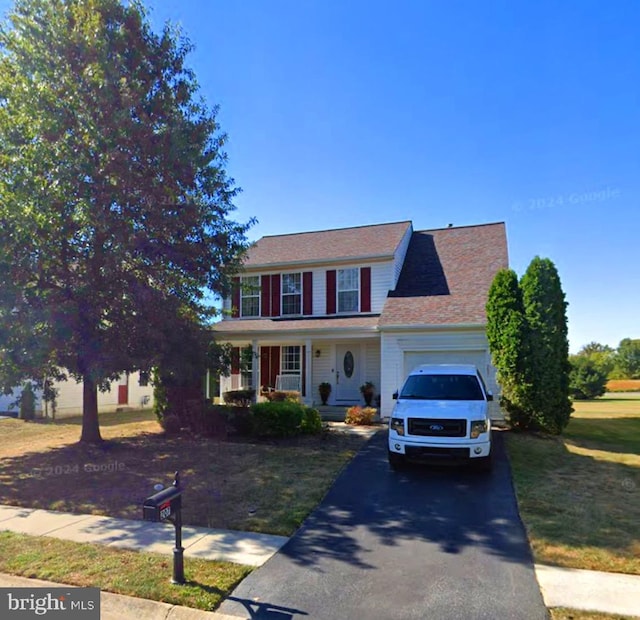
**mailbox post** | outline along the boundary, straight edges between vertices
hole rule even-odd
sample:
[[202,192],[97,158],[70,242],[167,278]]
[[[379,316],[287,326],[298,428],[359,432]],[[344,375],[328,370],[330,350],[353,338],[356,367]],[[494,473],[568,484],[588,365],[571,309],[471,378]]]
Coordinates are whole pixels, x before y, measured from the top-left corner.
[[171,582],[175,584],[185,584],[182,539],[182,517],[181,513],[182,503],[182,490],[180,486],[179,474],[176,470],[172,485],[147,498],[143,505],[143,517],[144,521],[161,522],[169,522],[173,524],[175,529],[175,546],[173,552],[173,573]]

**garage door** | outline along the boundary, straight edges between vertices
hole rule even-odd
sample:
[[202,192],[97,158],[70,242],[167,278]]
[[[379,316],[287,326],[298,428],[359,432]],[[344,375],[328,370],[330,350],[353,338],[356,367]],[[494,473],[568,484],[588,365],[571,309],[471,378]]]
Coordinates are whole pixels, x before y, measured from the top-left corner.
[[404,359],[404,368],[405,378],[416,367],[422,364],[471,364],[475,365],[486,380],[488,376],[488,367],[487,369],[488,356],[486,352],[477,350],[473,351],[466,351],[433,351],[405,352]]

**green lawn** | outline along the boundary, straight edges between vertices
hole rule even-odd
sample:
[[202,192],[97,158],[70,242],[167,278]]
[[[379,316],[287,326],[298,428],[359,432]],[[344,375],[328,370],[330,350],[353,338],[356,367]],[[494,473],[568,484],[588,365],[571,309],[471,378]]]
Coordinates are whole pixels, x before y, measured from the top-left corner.
[[640,574],[640,395],[612,395],[590,402],[576,402],[571,421],[562,437],[548,437],[508,432],[507,442],[521,514],[527,528],[536,561],[552,565],[635,574]]
[[105,591],[144,598],[206,610],[213,610],[253,568],[225,562],[184,558],[186,584],[178,586],[170,584],[172,572],[172,557],[164,555],[123,550],[96,545],[77,543],[45,537],[34,537],[8,532],[0,532],[0,572],[79,586],[93,586]]

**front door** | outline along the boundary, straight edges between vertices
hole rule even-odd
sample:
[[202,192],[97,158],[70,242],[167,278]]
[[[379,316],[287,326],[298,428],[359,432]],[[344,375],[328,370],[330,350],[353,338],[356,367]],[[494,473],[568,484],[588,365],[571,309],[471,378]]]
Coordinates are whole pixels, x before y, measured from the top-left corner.
[[336,395],[335,400],[341,402],[349,402],[356,403],[360,401],[360,355],[360,349],[359,345],[336,345]]

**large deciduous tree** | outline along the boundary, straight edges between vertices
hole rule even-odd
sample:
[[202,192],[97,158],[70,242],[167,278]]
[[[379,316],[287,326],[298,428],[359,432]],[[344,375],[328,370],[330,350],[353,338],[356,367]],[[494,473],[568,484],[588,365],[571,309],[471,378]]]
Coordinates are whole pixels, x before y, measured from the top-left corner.
[[636,379],[640,379],[640,339],[634,339],[626,338],[620,341],[615,356],[615,364],[616,374],[621,378]]
[[170,358],[179,331],[197,329],[211,312],[206,302],[210,294],[224,294],[241,264],[248,226],[229,218],[237,188],[225,172],[224,134],[220,132],[215,110],[201,101],[195,77],[185,64],[191,46],[168,24],[159,34],[151,31],[142,4],[115,0],[18,0],[0,31],[0,380],[5,386],[61,368],[84,384],[82,441],[101,441],[97,413],[97,390],[122,372],[153,366],[159,360]]

